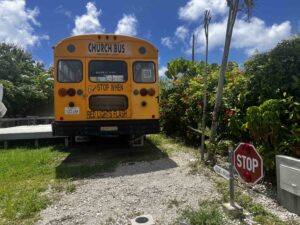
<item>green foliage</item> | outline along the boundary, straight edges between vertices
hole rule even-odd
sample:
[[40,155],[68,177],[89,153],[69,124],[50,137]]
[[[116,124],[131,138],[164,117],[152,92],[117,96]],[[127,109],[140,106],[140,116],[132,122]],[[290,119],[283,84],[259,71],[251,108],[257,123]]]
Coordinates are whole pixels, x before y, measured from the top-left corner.
[[300,97],[300,63],[299,65],[300,57],[300,37],[295,37],[291,39],[283,41],[277,45],[274,49],[269,52],[255,55],[245,63],[245,72],[250,77],[250,81],[247,87],[248,90],[246,94],[248,106],[260,104],[269,99],[280,99],[285,92],[288,96],[294,96],[297,101]]
[[220,140],[217,144],[216,148],[216,152],[221,155],[226,156],[228,153],[229,147],[233,147],[234,145],[234,143],[232,141],[228,140]]
[[[255,55],[246,62],[244,66],[245,70],[240,70],[236,62],[229,62],[227,66],[223,96],[218,123],[217,142],[222,141],[214,145],[206,143],[207,148],[216,153],[223,154],[227,152],[223,140],[230,140],[234,143],[243,142],[253,142],[262,155],[267,172],[275,172],[275,154],[284,154],[299,157],[300,153],[300,49],[300,37],[295,37],[278,44],[275,48],[268,52]],[[180,73],[182,76],[169,76],[172,80],[165,79],[161,91],[161,123],[166,134],[180,137],[186,141],[199,144],[200,135],[186,128],[189,126],[197,128],[202,116],[203,88],[203,63],[195,64],[181,58],[169,62],[167,73],[175,75]],[[211,124],[211,114],[214,106],[220,66],[212,63],[208,68],[207,119],[206,123],[209,128]],[[197,66],[199,70],[190,69],[191,65]]]
[[20,82],[23,76],[29,76],[29,77],[35,74],[37,68],[41,68],[38,65],[36,68],[34,60],[33,61],[32,56],[23,49],[19,48],[15,45],[11,44],[0,43],[0,80],[6,80],[10,81],[14,83],[16,82]]
[[201,61],[202,62],[193,63],[192,61],[186,60],[182,58],[176,58],[168,63],[167,68],[168,69],[165,74],[169,79],[171,79],[175,80],[184,74],[186,76],[191,77],[195,76],[200,73],[202,73],[205,64]]
[[281,99],[271,99],[266,101],[259,106],[252,106],[247,109],[246,122],[244,127],[248,130],[255,143],[258,147],[259,152],[263,155],[264,160],[264,164],[267,170],[271,171],[275,169],[275,155],[280,154],[284,154],[294,156],[300,156],[300,150],[299,148],[300,144],[300,104],[293,99],[293,97],[286,97]]
[[13,45],[1,43],[0,46],[0,83],[2,83],[4,87],[4,92],[3,101],[8,109],[7,116],[26,116],[38,107],[45,105],[51,102],[53,98],[53,83],[52,79],[53,75],[53,69],[44,70],[44,65],[33,60],[31,55],[23,50]]
[[[168,80],[164,79],[161,83],[161,99],[160,104],[161,108],[161,123],[164,131],[169,135],[179,136],[189,142],[193,142],[192,140],[199,140],[200,135],[186,129],[188,125],[197,128],[202,119],[203,91],[203,68],[202,62],[194,65],[201,69],[198,73],[192,74],[189,72],[193,70],[186,71],[179,77],[175,80]],[[240,107],[242,104],[243,96],[242,92],[245,88],[247,80],[242,71],[239,70],[237,63],[233,62],[229,62],[228,70],[226,74],[226,85],[224,91],[224,103],[222,107],[222,113],[219,124],[220,138],[230,135],[230,137],[243,136],[244,134],[241,129],[243,121],[239,120],[242,116],[236,107]],[[209,114],[207,117],[207,125],[209,128],[211,121],[211,116],[209,112],[213,111],[214,104],[219,72],[218,73],[219,66],[216,64],[212,64],[207,67],[209,72],[208,77],[207,111]],[[170,71],[175,71],[178,67],[183,68],[188,68],[183,66],[186,65],[190,65],[191,62],[186,60],[181,59],[179,60],[170,61],[168,70],[166,74]],[[238,112],[233,115],[227,115],[225,112],[235,110]],[[180,63],[184,64],[180,67]]]

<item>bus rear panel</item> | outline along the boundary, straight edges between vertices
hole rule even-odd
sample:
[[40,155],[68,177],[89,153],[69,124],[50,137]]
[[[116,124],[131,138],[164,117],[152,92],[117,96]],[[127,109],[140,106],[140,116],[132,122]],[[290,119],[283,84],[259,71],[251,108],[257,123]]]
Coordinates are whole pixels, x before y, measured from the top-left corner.
[[132,37],[117,35],[80,35],[67,38],[58,43],[54,48],[54,95],[55,119],[52,126],[54,136],[98,136],[110,134],[127,135],[141,135],[159,132],[159,111],[158,102],[159,98],[158,77],[158,50],[151,44],[144,40]]

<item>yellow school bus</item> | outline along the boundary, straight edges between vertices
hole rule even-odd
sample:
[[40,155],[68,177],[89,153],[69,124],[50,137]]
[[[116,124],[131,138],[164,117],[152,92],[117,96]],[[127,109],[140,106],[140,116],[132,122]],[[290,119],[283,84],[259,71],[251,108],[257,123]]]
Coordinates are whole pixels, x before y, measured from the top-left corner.
[[53,136],[67,136],[71,137],[80,136],[127,135],[141,135],[159,132],[159,109],[158,102],[159,98],[158,77],[158,50],[150,43],[144,40],[138,38],[120,35],[108,34],[91,34],[74,36],[64,39],[54,46],[54,104],[55,118],[52,126]]

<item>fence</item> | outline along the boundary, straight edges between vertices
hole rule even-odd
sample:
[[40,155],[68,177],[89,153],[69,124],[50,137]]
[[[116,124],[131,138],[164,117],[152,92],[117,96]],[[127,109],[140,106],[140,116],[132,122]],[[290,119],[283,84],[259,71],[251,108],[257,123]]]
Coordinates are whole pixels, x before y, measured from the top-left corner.
[[24,118],[0,118],[0,128],[4,128],[17,126],[28,125],[49,124],[53,123],[54,117],[44,117],[32,116],[28,116]]

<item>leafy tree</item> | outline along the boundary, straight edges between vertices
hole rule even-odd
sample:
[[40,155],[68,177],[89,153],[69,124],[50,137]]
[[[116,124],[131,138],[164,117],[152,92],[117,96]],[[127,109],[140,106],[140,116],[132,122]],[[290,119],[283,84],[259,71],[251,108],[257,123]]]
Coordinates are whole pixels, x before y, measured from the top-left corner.
[[293,96],[296,100],[300,100],[300,37],[295,37],[289,40],[285,40],[280,43],[273,49],[269,52],[255,55],[245,63],[245,73],[250,77],[250,81],[248,85],[248,91],[246,94],[248,106],[254,105],[258,105],[269,99],[282,98],[284,93],[288,95]]
[[166,76],[170,79],[176,80],[177,79],[181,76],[185,75],[187,77],[192,77],[197,75],[200,74],[204,67],[204,62],[195,63],[191,61],[181,58],[176,58],[168,63],[167,67],[167,71],[165,73]]
[[25,116],[29,114],[38,107],[50,103],[53,98],[53,82],[50,77],[53,77],[53,68],[45,70],[43,64],[33,60],[31,55],[23,50],[14,45],[2,43],[0,46],[0,83],[2,83],[4,87],[4,92],[3,101],[7,108],[7,116]]
[[0,80],[7,80],[15,83],[20,81],[22,78],[22,76],[31,76],[35,75],[35,70],[40,67],[35,66],[35,62],[32,58],[32,56],[23,49],[19,48],[15,45],[11,44],[1,43],[0,46]]

